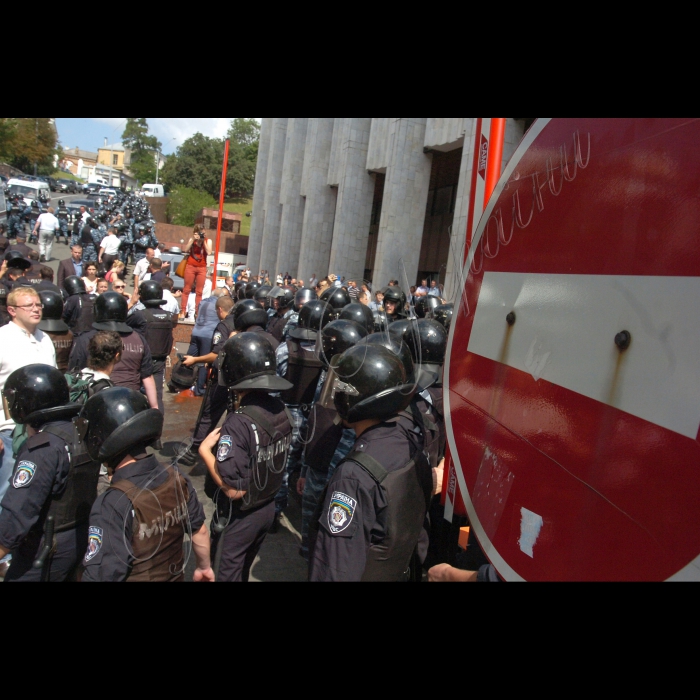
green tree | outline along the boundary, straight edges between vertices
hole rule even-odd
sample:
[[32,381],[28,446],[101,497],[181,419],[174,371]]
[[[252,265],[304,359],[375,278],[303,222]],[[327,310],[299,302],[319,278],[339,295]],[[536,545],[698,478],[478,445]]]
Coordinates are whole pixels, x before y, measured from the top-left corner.
[[50,174],[53,170],[53,160],[57,150],[57,137],[56,132],[49,118],[16,118],[1,120],[0,129],[0,152],[11,165],[27,173],[33,172],[36,165],[37,174],[44,175]]
[[257,160],[260,131],[260,124],[253,118],[234,118],[231,122],[227,135],[230,141],[226,185],[226,197],[247,196],[251,194],[253,190]]
[[224,146],[224,142],[220,139],[206,137],[199,132],[188,139],[176,150],[176,154],[169,156],[160,172],[160,178],[169,191],[182,187],[208,193],[210,197],[218,199],[220,188]]
[[127,118],[124,130],[121,138],[123,145],[131,151],[131,158],[130,171],[139,183],[155,181],[157,159],[162,145],[155,136],[149,134],[146,118]]
[[168,218],[174,225],[189,226],[193,226],[195,221],[196,215],[200,212],[202,208],[212,208],[216,207],[216,201],[210,194],[201,191],[186,187],[179,187],[169,193],[168,214]]

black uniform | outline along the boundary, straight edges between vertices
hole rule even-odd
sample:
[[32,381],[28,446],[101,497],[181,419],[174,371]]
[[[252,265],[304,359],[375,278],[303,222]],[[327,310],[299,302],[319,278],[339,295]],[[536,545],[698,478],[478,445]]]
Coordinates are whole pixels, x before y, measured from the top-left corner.
[[[2,501],[2,511],[0,515],[0,544],[13,551],[12,564],[5,577],[5,581],[40,581],[41,571],[31,567],[43,547],[45,519],[48,513],[47,502],[53,497],[60,496],[65,489],[71,465],[65,443],[61,438],[44,431],[53,426],[72,429],[70,421],[57,421],[43,425],[42,431],[29,438],[19,451],[13,473],[11,484]],[[88,522],[86,521],[73,528],[55,534],[56,548],[51,561],[50,581],[63,581],[72,573],[82,558],[87,541]]]
[[159,308],[146,308],[137,312],[145,321],[145,329],[144,336],[151,352],[153,363],[153,375],[155,383],[159,410],[164,414],[163,389],[166,362],[173,348],[173,329],[177,324],[179,316]]
[[[263,392],[253,391],[245,396],[238,411],[228,415],[222,427],[216,455],[216,466],[223,481],[229,486],[247,493],[242,499],[231,501],[217,490],[213,495],[217,511],[212,523],[212,545],[216,547],[215,570],[218,581],[247,581],[253,561],[274,519],[275,511],[274,497],[280,487],[292,436],[292,427],[282,401]],[[223,531],[218,532],[218,526],[224,526]]]
[[[136,562],[131,544],[133,536],[134,515],[131,501],[126,494],[115,488],[110,488],[97,498],[90,514],[87,550],[85,554],[83,581],[124,581],[129,577]],[[112,485],[127,479],[139,489],[151,491],[165,483],[170,476],[170,471],[151,455],[116,470],[112,479]],[[186,532],[196,533],[205,521],[204,510],[188,477],[180,474],[186,481],[188,493],[183,494],[187,504],[187,518],[182,518],[177,515],[170,521],[166,518],[169,527],[182,528],[183,537]],[[181,564],[179,560],[174,564]]]
[[[312,536],[310,566],[310,581],[406,580],[411,557],[419,538],[432,491],[432,472],[422,449],[422,437],[417,431],[407,430],[395,420],[388,420],[367,429],[357,440],[352,451],[338,467],[330,480],[322,504],[315,543]],[[354,453],[364,453],[373,458],[385,470],[386,478],[381,483],[364,467],[351,459]]]
[[94,313],[94,300],[89,293],[72,294],[65,303],[62,316],[62,320],[67,324],[76,338],[84,334],[92,329],[92,324],[95,320]]
[[[193,439],[193,448],[198,447],[204,439],[218,423],[227,408],[228,392],[225,388],[218,385],[217,379],[216,364],[209,380],[211,385],[205,395],[200,419],[195,428]],[[229,315],[217,325],[213,334],[211,352],[218,355],[231,334],[235,330],[233,317]],[[275,351],[280,343],[260,326],[251,326],[245,331],[259,333],[269,340]]]

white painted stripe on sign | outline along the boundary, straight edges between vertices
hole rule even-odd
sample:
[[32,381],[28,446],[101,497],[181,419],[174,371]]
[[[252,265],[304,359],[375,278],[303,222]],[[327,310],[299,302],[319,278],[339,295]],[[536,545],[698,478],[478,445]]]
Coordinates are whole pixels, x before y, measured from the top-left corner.
[[[534,381],[542,379],[616,408],[693,439],[697,436],[700,419],[700,318],[700,277],[681,277],[577,275],[485,272],[467,350],[530,374]],[[631,345],[621,353],[614,342],[616,334],[624,330],[631,334]],[[506,314],[515,311],[516,319],[512,328],[507,325]]]
[[533,549],[539,536],[543,524],[543,520],[541,516],[521,506],[521,515],[520,536],[518,542],[521,551],[528,556],[532,558],[534,557]]

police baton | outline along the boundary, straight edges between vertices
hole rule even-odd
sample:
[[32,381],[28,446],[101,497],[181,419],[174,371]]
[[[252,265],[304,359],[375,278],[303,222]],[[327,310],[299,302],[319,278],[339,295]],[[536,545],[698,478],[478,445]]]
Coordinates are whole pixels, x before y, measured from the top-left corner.
[[44,544],[37,558],[33,563],[33,569],[41,569],[41,582],[49,582],[51,558],[53,553],[54,543],[54,516],[50,515],[46,518],[44,537]]

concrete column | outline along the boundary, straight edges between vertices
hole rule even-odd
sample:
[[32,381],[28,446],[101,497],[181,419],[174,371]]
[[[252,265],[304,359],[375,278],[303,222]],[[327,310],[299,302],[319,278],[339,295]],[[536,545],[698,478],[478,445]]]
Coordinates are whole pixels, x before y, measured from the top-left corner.
[[265,194],[268,162],[272,130],[273,118],[262,118],[253,200],[253,209],[247,256],[247,264],[251,270],[259,270],[264,226]]
[[341,278],[361,280],[364,275],[365,263],[374,192],[374,175],[367,172],[367,156],[372,118],[344,118],[340,148],[342,155],[342,160],[339,172],[339,185],[329,265],[329,270]]
[[308,118],[289,118],[286,134],[286,143],[280,197],[282,209],[276,270],[283,273],[287,271],[294,277],[297,275],[304,213],[304,200],[301,195],[302,178],[307,132]]
[[273,121],[265,190],[265,208],[263,238],[259,265],[256,269],[251,268],[253,274],[259,274],[261,268],[267,270],[272,282],[278,270],[274,268],[277,262],[281,216],[281,205],[280,201],[281,187],[286,141],[286,135],[288,118],[274,118]]
[[377,250],[373,275],[374,288],[384,287],[390,279],[397,279],[405,293],[416,281],[429,187],[432,162],[432,155],[423,153],[426,124],[426,118],[394,118],[390,130],[391,144],[378,235]]
[[308,122],[304,169],[304,189],[306,196],[302,228],[301,249],[297,276],[307,282],[313,272],[320,279],[329,273],[329,261],[334,221],[336,198],[336,190],[328,186],[327,182],[335,118],[309,118]]

